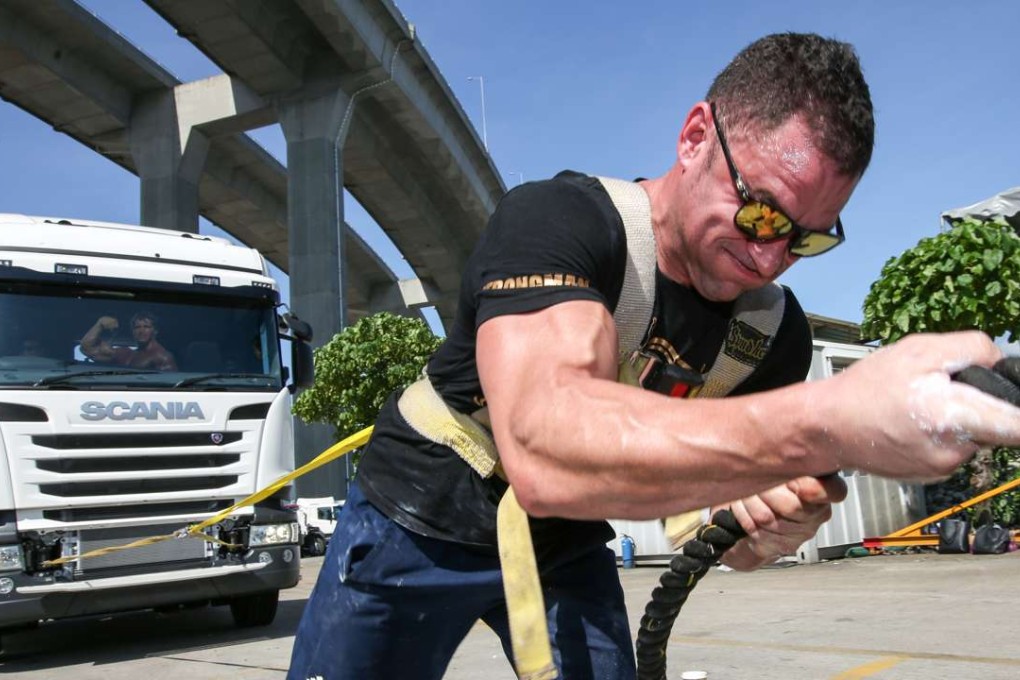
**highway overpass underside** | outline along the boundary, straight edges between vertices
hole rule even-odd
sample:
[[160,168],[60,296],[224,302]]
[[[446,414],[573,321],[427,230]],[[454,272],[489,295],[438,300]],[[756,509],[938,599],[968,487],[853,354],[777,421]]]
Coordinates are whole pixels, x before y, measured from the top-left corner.
[[[290,276],[291,310],[314,325],[318,345],[361,315],[383,310],[407,313],[409,307],[434,306],[445,326],[455,315],[459,279],[466,257],[505,187],[471,124],[407,22],[389,0],[252,0],[210,3],[203,0],[146,0],[149,5],[224,72],[219,76],[188,83],[181,82],[74,0],[0,0],[0,96],[139,176],[142,224],[197,232],[200,214],[261,253]],[[343,221],[343,190],[345,186],[400,250],[418,278],[403,283]],[[249,138],[245,131],[279,122],[286,140],[286,168]],[[296,464],[308,461],[332,442],[328,427],[298,427]],[[342,471],[333,469],[301,484],[302,495],[335,495],[342,486]]]

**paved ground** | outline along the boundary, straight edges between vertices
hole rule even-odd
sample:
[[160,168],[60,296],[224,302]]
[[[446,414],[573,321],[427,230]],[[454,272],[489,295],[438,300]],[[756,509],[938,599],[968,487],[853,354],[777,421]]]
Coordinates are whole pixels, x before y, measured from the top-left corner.
[[[1019,552],[1000,556],[942,556],[934,554],[875,557],[763,570],[752,574],[712,571],[698,587],[675,626],[668,651],[670,680],[678,680],[684,670],[706,670],[709,680],[855,680],[863,678],[915,680],[950,679],[1013,680],[1020,677],[1020,646],[1016,623],[1020,608],[1020,556]],[[298,618],[322,558],[304,560],[302,584],[286,593],[274,625],[246,632],[235,630],[225,607],[165,615],[150,612],[54,623],[4,637],[0,673],[13,679],[135,680],[206,679],[257,680],[283,678]],[[478,624],[460,648],[446,675],[447,680],[514,680],[494,634]],[[641,567],[620,572],[635,625],[662,567]]]

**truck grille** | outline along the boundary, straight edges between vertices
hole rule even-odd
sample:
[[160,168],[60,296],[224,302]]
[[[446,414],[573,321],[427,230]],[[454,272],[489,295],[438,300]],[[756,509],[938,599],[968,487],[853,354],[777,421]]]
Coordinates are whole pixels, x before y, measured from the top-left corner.
[[66,523],[81,522],[90,522],[138,517],[143,516],[153,518],[169,516],[214,514],[232,506],[231,500],[213,500],[170,503],[150,503],[141,508],[137,504],[114,506],[72,508],[55,510],[44,510],[43,515],[44,519]]
[[113,472],[222,467],[240,461],[240,454],[204,454],[202,455],[142,456],[120,456],[109,458],[89,458],[71,459],[67,458],[39,460],[35,463],[38,469],[65,474],[103,472]]
[[216,492],[239,484],[238,464],[242,462],[244,431],[221,431],[103,432],[63,434],[32,434],[31,439],[37,455],[33,456],[35,468],[46,476],[38,481],[39,492],[60,499],[80,499],[86,496],[163,495],[155,501],[167,502],[166,493]]
[[97,482],[72,482],[39,485],[40,491],[44,494],[61,497],[74,497],[108,495],[126,495],[219,489],[234,485],[238,479],[237,475],[195,478],[191,477],[179,478],[164,478],[129,480],[117,480]]
[[[188,538],[165,541],[141,547],[115,552],[105,555],[78,561],[76,571],[85,574],[99,570],[151,564],[163,564],[199,560],[205,559],[211,552],[206,541],[195,538]],[[179,527],[164,524],[139,527],[127,527],[79,531],[79,555],[97,549],[123,545],[142,538],[164,535],[170,533]]]
[[34,445],[45,448],[64,450],[88,449],[141,448],[166,448],[222,446],[239,441],[242,437],[241,432],[190,432],[188,433],[117,433],[58,435],[32,435],[31,440]]

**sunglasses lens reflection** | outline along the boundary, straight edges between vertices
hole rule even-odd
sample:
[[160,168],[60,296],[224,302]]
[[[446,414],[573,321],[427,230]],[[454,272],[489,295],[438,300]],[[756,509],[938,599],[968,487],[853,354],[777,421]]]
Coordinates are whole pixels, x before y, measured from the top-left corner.
[[822,254],[836,247],[844,240],[840,226],[837,223],[837,234],[807,231],[797,227],[784,213],[769,205],[760,201],[748,200],[741,207],[735,215],[735,224],[748,238],[761,242],[768,242],[784,238],[794,233],[790,246],[790,252],[796,256],[809,257]]
[[819,255],[830,250],[840,244],[843,241],[835,235],[813,232],[806,232],[791,247],[790,252],[795,255],[802,256],[809,256]]
[[766,204],[756,201],[748,201],[741,207],[736,216],[737,224],[756,239],[766,241],[782,238],[791,232],[793,225],[789,218],[783,213]]

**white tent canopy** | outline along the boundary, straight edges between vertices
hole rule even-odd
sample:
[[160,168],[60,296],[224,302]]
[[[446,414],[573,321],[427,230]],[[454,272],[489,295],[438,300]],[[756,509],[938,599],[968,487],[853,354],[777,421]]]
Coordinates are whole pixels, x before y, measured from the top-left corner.
[[969,218],[984,221],[992,220],[998,218],[1003,218],[1011,224],[1015,225],[1020,218],[1020,187],[1014,187],[992,197],[969,206],[943,212],[941,218],[951,223]]

